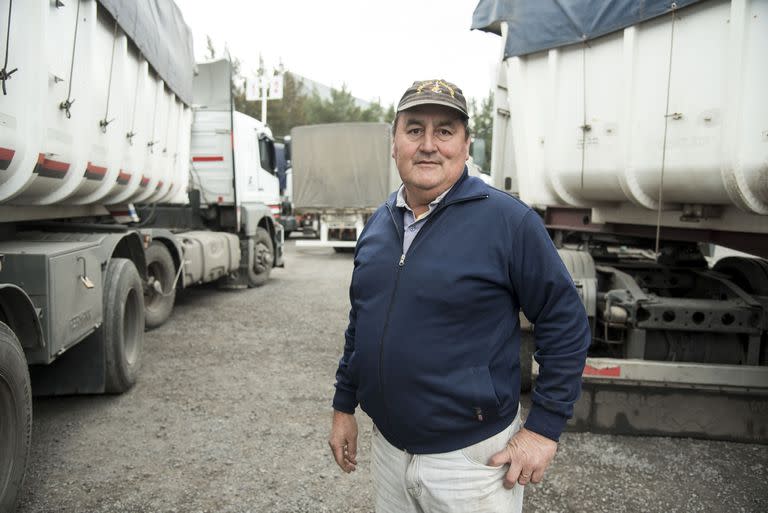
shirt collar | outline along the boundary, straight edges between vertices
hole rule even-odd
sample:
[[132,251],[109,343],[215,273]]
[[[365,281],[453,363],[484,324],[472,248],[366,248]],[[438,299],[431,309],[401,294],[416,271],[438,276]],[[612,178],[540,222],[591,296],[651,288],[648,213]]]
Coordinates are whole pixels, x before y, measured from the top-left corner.
[[[406,201],[406,191],[404,185],[402,183],[397,192],[396,207],[405,208],[413,214],[413,210],[408,205]],[[442,193],[431,202],[428,204],[428,210],[417,218],[414,219],[417,221],[424,218],[431,213],[444,197],[449,193],[453,186]]]

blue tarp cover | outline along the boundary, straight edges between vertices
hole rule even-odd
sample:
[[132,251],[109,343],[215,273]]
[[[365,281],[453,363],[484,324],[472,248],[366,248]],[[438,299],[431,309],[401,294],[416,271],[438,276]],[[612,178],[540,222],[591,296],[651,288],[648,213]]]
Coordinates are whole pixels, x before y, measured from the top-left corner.
[[618,0],[480,0],[473,14],[472,28],[500,34],[500,22],[507,22],[509,30],[505,48],[505,58],[526,54],[590,40],[670,12],[695,3],[701,0]]

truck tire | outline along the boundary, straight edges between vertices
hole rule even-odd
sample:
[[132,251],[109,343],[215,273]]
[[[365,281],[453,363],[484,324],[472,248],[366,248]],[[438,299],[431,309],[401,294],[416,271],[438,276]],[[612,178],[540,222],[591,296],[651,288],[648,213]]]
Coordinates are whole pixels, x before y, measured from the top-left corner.
[[248,276],[248,286],[252,288],[260,286],[267,282],[274,262],[274,246],[268,230],[258,226],[254,237],[253,252],[249,255]]
[[103,337],[105,352],[105,392],[115,394],[123,393],[135,384],[140,366],[144,335],[144,299],[141,279],[132,261],[113,257],[108,264],[104,286],[104,317],[102,325],[93,335]]
[[32,406],[30,380],[25,357],[18,339],[8,326],[0,321],[0,512],[14,511],[17,499],[23,483],[30,446],[32,422]]
[[172,256],[163,242],[155,241],[150,244],[145,253],[148,279],[147,285],[144,289],[145,317],[145,326],[147,330],[156,328],[164,324],[171,314],[174,305],[176,289],[174,285],[176,271]]
[[713,268],[714,271],[727,275],[733,282],[747,293],[757,295],[768,295],[768,262],[758,258],[736,257],[726,257],[716,262]]
[[533,332],[525,330],[521,330],[520,355],[521,388],[521,392],[529,393],[532,388],[532,363],[535,346]]

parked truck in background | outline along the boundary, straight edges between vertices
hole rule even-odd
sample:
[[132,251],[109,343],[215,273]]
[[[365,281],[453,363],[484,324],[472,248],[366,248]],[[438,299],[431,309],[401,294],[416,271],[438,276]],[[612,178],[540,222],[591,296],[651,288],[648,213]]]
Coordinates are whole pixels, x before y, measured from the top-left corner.
[[338,251],[353,248],[368,218],[401,183],[391,155],[391,126],[387,123],[369,123],[357,122],[313,125],[294,127],[291,132],[291,155],[293,182],[293,203],[299,229],[306,235],[313,235],[316,240],[298,240],[296,246],[332,247]]
[[285,240],[289,237],[291,233],[297,229],[297,220],[294,213],[293,204],[293,182],[290,150],[291,146],[290,141],[290,136],[286,136],[283,143],[276,143],[275,147],[277,159],[277,174],[279,179],[280,189],[280,212],[277,218],[279,222],[283,227]]
[[173,2],[100,0],[4,2],[0,2],[0,52],[5,56],[0,107],[0,511],[12,511],[23,481],[30,444],[33,394],[122,393],[135,383],[140,365],[145,324],[157,327],[171,312],[175,290],[195,284],[217,280],[230,287],[255,286],[265,282],[273,265],[280,265],[281,229],[273,220],[269,201],[279,202],[273,145],[268,128],[232,110],[229,63],[224,61],[200,65],[196,78],[190,32]]
[[[540,212],[579,290],[593,327],[593,341],[583,375],[584,389],[571,427],[604,432],[676,435],[761,442],[768,442],[768,203],[768,69],[765,65],[765,50],[768,46],[768,2],[743,0],[653,1],[636,10],[634,1],[613,2],[608,10],[591,1],[571,2],[569,13],[548,2],[513,0],[482,0],[475,10],[473,27],[502,35],[503,51],[496,88],[491,175],[496,187],[517,196]],[[700,249],[714,243],[754,256],[729,256],[710,265]],[[563,28],[557,35],[543,29],[549,25]]]

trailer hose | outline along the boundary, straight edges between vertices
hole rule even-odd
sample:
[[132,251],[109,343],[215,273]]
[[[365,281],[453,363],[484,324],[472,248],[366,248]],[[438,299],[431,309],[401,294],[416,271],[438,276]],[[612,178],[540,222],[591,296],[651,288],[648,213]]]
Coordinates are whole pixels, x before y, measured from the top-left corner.
[[[175,291],[179,278],[184,267],[186,262],[187,261],[183,259],[183,256],[182,256],[178,270],[172,286],[169,290],[174,291]],[[170,292],[166,293],[161,293],[162,298],[163,297],[167,297],[173,294],[173,292]]]
[[7,28],[6,37],[6,45],[4,63],[2,70],[0,70],[0,81],[2,81],[2,87],[3,95],[7,95],[6,85],[6,81],[10,79],[12,74],[16,72],[19,68],[15,68],[9,71],[7,69],[8,65],[9,47],[9,42],[11,26],[11,16],[12,6],[13,0],[9,0],[8,24]]

